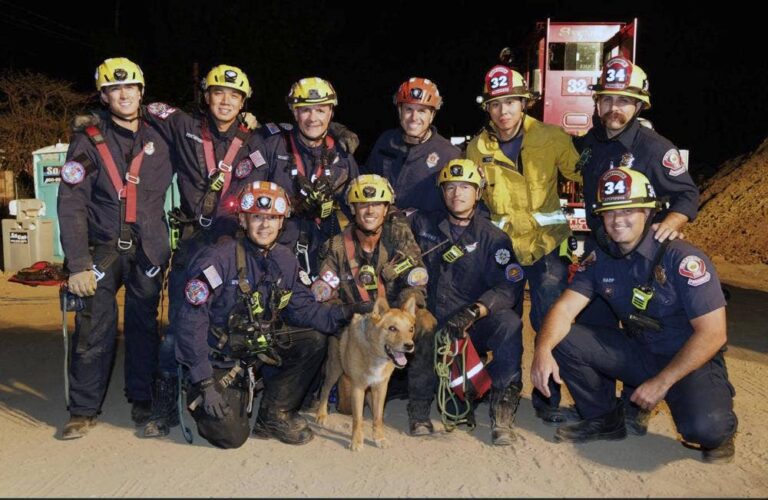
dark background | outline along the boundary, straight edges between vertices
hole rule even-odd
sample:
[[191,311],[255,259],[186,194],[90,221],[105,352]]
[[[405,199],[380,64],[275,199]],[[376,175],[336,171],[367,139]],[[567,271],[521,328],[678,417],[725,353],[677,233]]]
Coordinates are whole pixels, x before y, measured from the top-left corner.
[[336,118],[358,132],[362,142],[358,159],[364,161],[373,142],[384,129],[396,126],[396,113],[390,98],[400,83],[411,76],[424,76],[437,82],[446,103],[435,121],[443,136],[475,134],[485,117],[473,100],[481,91],[485,71],[495,64],[501,47],[519,45],[538,20],[625,21],[639,18],[637,62],[649,75],[653,109],[645,113],[659,131],[680,147],[691,149],[691,171],[701,177],[727,159],[752,150],[768,135],[765,25],[755,10],[737,2],[719,2],[716,9],[704,7],[704,2],[672,2],[485,1],[429,3],[396,1],[349,4],[343,2],[190,0],[62,2],[46,8],[32,2],[0,0],[0,68],[28,69],[73,82],[77,90],[92,92],[94,68],[106,57],[126,56],[141,65],[147,81],[146,102],[161,100],[190,108],[193,104],[193,63],[198,61],[201,77],[216,63],[239,65],[249,76],[255,93],[247,106],[262,121],[290,121],[283,99],[293,81],[306,76],[320,76],[332,82],[340,97]]

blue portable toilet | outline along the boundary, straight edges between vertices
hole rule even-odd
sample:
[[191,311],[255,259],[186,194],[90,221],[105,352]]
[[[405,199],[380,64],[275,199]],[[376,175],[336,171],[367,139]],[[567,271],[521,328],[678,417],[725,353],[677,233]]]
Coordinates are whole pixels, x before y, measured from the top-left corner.
[[[68,144],[58,143],[32,152],[35,190],[35,198],[42,200],[45,204],[45,218],[53,220],[53,238],[54,260],[63,261],[64,255],[60,241],[57,208],[58,187],[61,180],[61,168],[65,162]],[[175,207],[180,205],[178,188],[175,174],[173,181],[166,194],[165,208],[166,213]]]

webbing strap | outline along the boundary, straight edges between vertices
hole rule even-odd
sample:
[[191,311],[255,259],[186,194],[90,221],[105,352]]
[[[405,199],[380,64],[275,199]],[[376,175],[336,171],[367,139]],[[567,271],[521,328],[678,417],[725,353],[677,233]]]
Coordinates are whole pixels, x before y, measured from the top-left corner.
[[[298,149],[294,136],[290,133],[286,133],[291,149],[292,154],[297,172],[302,176],[307,177],[306,169]],[[326,135],[324,141],[325,148],[323,154],[323,160],[317,166],[314,173],[314,177],[319,177],[323,170],[327,165],[327,157],[326,152],[333,149],[335,145],[334,139],[330,135]]]
[[[362,285],[359,280],[359,264],[355,256],[355,248],[352,234],[353,226],[349,225],[343,232],[345,252],[355,284],[357,288],[361,298],[364,302],[368,302],[371,300],[368,292]],[[386,292],[380,275],[377,275],[377,292],[379,297],[384,297]]]

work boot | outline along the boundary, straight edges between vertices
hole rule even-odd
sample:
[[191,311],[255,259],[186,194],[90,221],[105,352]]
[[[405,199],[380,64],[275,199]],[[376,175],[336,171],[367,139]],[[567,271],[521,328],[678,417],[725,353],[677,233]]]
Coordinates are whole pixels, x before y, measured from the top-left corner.
[[434,428],[430,418],[431,401],[427,400],[412,400],[408,402],[407,408],[409,419],[409,434],[412,436],[419,436],[428,435],[434,433]]
[[707,463],[716,463],[721,464],[730,463],[733,461],[735,454],[735,445],[734,440],[735,436],[730,436],[726,441],[716,448],[701,448],[702,454],[702,460]]
[[149,400],[132,400],[131,418],[137,427],[144,426],[149,420],[152,413],[152,402]]
[[510,446],[516,439],[513,429],[513,424],[520,398],[520,386],[516,384],[512,383],[506,389],[502,389],[494,387],[491,388],[489,404],[489,412],[492,430],[492,444],[496,446]]
[[557,427],[568,422],[577,422],[582,419],[574,406],[570,406],[568,407],[552,407],[536,408],[535,411],[536,416],[541,419],[545,425]]
[[577,423],[569,425],[562,425],[556,430],[554,438],[556,442],[566,441],[579,443],[597,440],[619,440],[624,439],[627,435],[627,431],[625,426],[624,411],[623,405],[618,404],[615,409],[599,417],[588,419],[584,419]]
[[69,440],[80,438],[86,435],[91,427],[96,425],[96,416],[89,416],[71,415],[69,420],[65,426],[62,433],[62,439]]
[[630,407],[625,409],[625,426],[628,434],[636,436],[644,436],[647,432],[651,415],[651,411],[638,408],[634,408]]
[[143,432],[143,437],[160,437],[168,435],[171,427],[179,426],[179,417],[177,400],[178,398],[178,377],[163,374],[155,380],[155,393],[152,402],[152,411],[149,420],[145,426]]
[[268,439],[273,437],[287,444],[298,445],[305,444],[313,439],[314,433],[308,424],[307,420],[296,412],[292,411],[274,410],[268,407],[266,408],[262,405],[259,410],[253,430],[253,435],[259,439]]

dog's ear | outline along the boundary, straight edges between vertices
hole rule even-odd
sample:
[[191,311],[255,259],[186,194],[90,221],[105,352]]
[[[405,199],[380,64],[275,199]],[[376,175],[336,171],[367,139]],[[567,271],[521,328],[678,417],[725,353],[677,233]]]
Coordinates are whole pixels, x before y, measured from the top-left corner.
[[382,316],[387,312],[390,308],[385,295],[383,294],[378,297],[374,305],[373,312],[374,317],[378,318]]
[[416,311],[417,307],[416,302],[416,297],[412,294],[406,301],[404,305],[400,309],[415,317],[416,315]]

